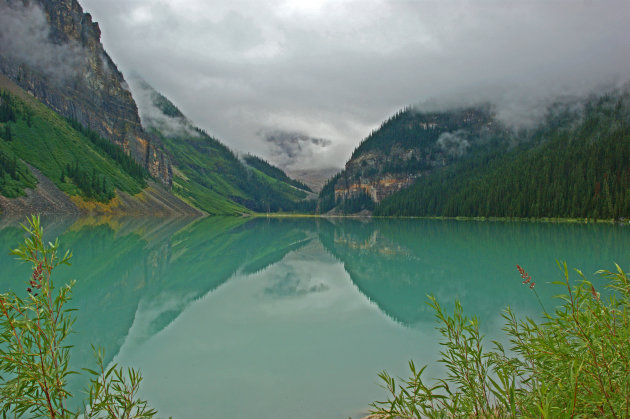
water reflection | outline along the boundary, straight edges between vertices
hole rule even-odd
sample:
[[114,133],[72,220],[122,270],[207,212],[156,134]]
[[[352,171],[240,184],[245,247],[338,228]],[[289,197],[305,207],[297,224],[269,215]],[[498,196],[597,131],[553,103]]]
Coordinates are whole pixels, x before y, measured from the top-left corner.
[[517,263],[525,267],[537,283],[537,290],[546,305],[553,306],[555,302],[550,298],[560,290],[547,284],[560,278],[555,259],[567,261],[569,266],[579,267],[588,277],[603,267],[611,267],[614,261],[623,263],[628,257],[630,231],[624,227],[609,225],[585,225],[569,224],[481,222],[421,220],[378,220],[368,223],[358,220],[341,220],[321,225],[320,238],[325,247],[343,262],[347,271],[362,292],[378,304],[384,312],[405,324],[411,324],[426,318],[428,307],[423,303],[427,294],[435,295],[439,301],[447,303],[457,298],[461,300],[466,310],[483,318],[491,317],[509,305],[529,315],[539,309],[534,297],[519,281],[519,276],[515,269]]
[[[272,411],[277,416],[322,417],[356,415],[381,394],[375,382],[378,370],[385,369],[403,374],[407,360],[413,358],[419,365],[433,360],[438,352],[432,313],[424,302],[430,293],[449,306],[459,297],[466,311],[478,315],[486,332],[492,336],[500,329],[500,312],[508,303],[521,313],[533,315],[540,310],[530,291],[520,284],[515,264],[523,264],[534,278],[545,305],[554,306],[551,296],[559,291],[544,283],[559,278],[554,258],[561,258],[589,274],[616,261],[625,264],[630,244],[630,230],[621,226],[404,220],[253,219],[212,217],[203,219],[84,219],[52,218],[44,220],[48,238],[59,236],[63,247],[75,250],[73,267],[59,269],[56,282],[77,279],[73,302],[80,310],[73,342],[76,348],[73,360],[76,367],[92,365],[90,344],[104,346],[110,360],[141,367],[145,376],[145,394],[166,416],[195,417],[212,402],[220,417],[244,417]],[[0,252],[0,288],[21,290],[29,268],[18,264],[5,252]],[[0,245],[7,249],[23,239],[16,220],[1,219],[0,224]]]

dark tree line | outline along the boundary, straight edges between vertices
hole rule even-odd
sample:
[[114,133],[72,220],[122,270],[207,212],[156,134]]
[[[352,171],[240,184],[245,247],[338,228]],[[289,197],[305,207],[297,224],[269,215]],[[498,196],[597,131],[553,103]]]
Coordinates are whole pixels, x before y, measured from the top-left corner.
[[[434,153],[439,151],[436,142],[442,133],[462,130],[466,130],[475,132],[488,127],[488,123],[494,120],[489,106],[480,106],[475,108],[456,109],[448,112],[436,112],[430,113],[420,112],[411,107],[401,110],[387,120],[376,130],[370,133],[352,153],[351,159],[355,159],[360,155],[370,151],[380,151],[388,154],[394,144],[403,149],[424,149],[428,153]],[[496,124],[493,129],[501,129]]]
[[85,197],[94,199],[100,202],[107,202],[115,197],[114,187],[109,183],[105,175],[98,173],[95,168],[90,172],[82,169],[76,161],[73,165],[69,164],[62,170],[61,177],[61,181],[65,183],[67,177],[71,179],[73,183],[77,186]]
[[11,142],[13,139],[13,135],[11,129],[11,127],[9,123],[5,123],[4,129],[2,131],[2,137],[4,141]]
[[119,167],[130,176],[139,182],[142,187],[146,186],[146,179],[149,175],[146,169],[141,165],[132,157],[126,154],[121,147],[105,139],[93,130],[85,127],[77,121],[68,118],[67,120],[73,128],[83,134],[99,150],[107,155],[118,164]]
[[16,122],[17,113],[15,109],[15,105],[13,100],[11,96],[8,92],[4,91],[0,91],[0,123]]
[[272,184],[261,179],[254,173],[241,164],[242,175],[234,179],[238,187],[250,197],[250,199],[244,200],[237,197],[230,197],[235,201],[254,211],[261,212],[276,212],[280,211],[289,212],[299,212],[310,213],[314,212],[317,202],[316,200],[301,200],[279,190]]
[[373,211],[375,207],[375,204],[371,197],[364,191],[360,191],[359,193],[345,198],[340,198],[336,200],[336,205],[338,209],[342,212],[346,214],[352,214],[357,213],[364,210]]
[[343,173],[338,173],[327,181],[320,192],[319,199],[319,203],[317,208],[317,212],[321,214],[327,213],[335,207],[337,203],[335,199],[334,187],[337,182],[341,177]]
[[24,187],[34,188],[38,181],[33,177],[25,166],[19,162],[16,156],[0,150],[0,195],[2,195],[10,198],[14,198],[24,194]]
[[303,190],[307,191],[312,192],[308,186],[301,182],[297,180],[293,179],[286,175],[286,173],[277,167],[272,165],[266,161],[256,156],[247,154],[244,158],[245,162],[250,166],[259,170],[260,171],[273,178],[279,180]]
[[11,177],[12,179],[19,180],[17,169],[17,159],[14,155],[12,157],[0,150],[0,176],[4,177],[7,176]]
[[13,137],[10,124],[11,122],[15,123],[17,121],[17,117],[18,113],[15,108],[15,104],[11,96],[8,92],[4,91],[0,91],[0,123],[4,123],[4,127],[0,131],[0,135],[4,141],[12,141]]

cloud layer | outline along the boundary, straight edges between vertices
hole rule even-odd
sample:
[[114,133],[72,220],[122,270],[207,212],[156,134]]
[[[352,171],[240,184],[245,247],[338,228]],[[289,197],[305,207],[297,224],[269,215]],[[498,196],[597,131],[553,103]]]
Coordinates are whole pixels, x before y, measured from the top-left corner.
[[32,5],[25,7],[17,5],[13,7],[3,1],[0,5],[0,54],[20,63],[24,63],[46,75],[54,82],[62,83],[74,77],[86,65],[87,55],[82,46],[76,42],[65,44],[56,44],[49,40],[50,29],[45,14],[39,7]]
[[478,1],[332,0],[132,0],[80,0],[84,7],[99,21],[106,49],[124,72],[135,71],[168,97],[194,122],[238,151],[250,151],[273,161],[279,147],[260,132],[296,132],[310,138],[322,138],[330,141],[329,145],[313,147],[306,166],[342,166],[355,146],[394,111],[412,103],[455,104],[491,101],[497,104],[500,117],[518,124],[536,119],[538,110],[551,96],[580,94],[630,79],[630,2],[612,0],[592,1],[533,0],[525,2]]

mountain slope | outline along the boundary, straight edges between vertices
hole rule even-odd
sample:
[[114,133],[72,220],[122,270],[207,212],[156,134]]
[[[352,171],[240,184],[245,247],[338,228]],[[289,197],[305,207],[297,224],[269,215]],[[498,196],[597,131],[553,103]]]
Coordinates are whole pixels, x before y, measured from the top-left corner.
[[[0,156],[17,163],[17,176],[13,176],[4,169],[0,181],[0,194],[7,198],[19,198],[17,202],[1,199],[0,206],[5,212],[41,211],[50,212],[78,212],[92,209],[103,212],[117,212],[176,213],[193,214],[197,212],[172,196],[162,187],[151,180],[147,171],[116,146],[75,122],[64,119],[4,76],[0,75],[0,110],[0,135]],[[27,162],[33,170],[21,162]]]
[[564,108],[552,109],[548,118],[538,129],[533,139],[504,154],[496,153],[483,159],[474,159],[420,179],[411,187],[386,199],[376,207],[375,215],[434,216],[487,216],[510,217],[630,218],[630,93],[623,91],[589,99],[581,109]]
[[43,103],[63,116],[71,119],[96,132],[113,143],[121,147],[154,177],[169,188],[171,181],[170,159],[157,139],[152,137],[142,128],[135,103],[123,77],[101,44],[99,27],[75,0],[1,0],[0,5],[0,71]]
[[246,158],[242,162],[237,155],[219,141],[193,125],[172,102],[143,82],[137,86],[146,108],[143,112],[143,122],[155,136],[159,137],[167,150],[173,157],[173,190],[176,194],[197,207],[211,214],[235,214],[252,211],[256,212],[306,210],[314,207],[314,203],[304,202],[308,192],[299,188],[298,182],[289,178],[281,170],[269,165],[261,165],[258,158]]
[[[105,51],[100,41],[100,28],[75,0],[1,0],[0,8],[0,73],[7,76],[2,82],[12,93],[0,102],[8,113],[0,124],[5,139],[0,147],[0,192],[6,198],[21,199],[10,205],[5,199],[5,210],[17,211],[21,208],[37,208],[36,200],[46,195],[48,188],[55,198],[42,207],[48,209],[69,194],[78,210],[152,212],[159,210],[189,213],[196,212],[155,182],[159,182],[189,203],[211,214],[238,214],[254,211],[287,211],[303,208],[307,193],[277,169],[257,164],[247,165],[223,144],[190,124],[179,110],[163,96],[153,95],[162,117],[159,122],[176,123],[176,130],[148,119],[148,131],[142,126],[136,103],[123,77]],[[35,175],[30,172],[27,163],[38,170]],[[173,172],[177,172],[177,181],[173,186]]]
[[394,193],[414,183],[415,180],[436,170],[477,154],[484,153],[498,141],[507,142],[513,135],[493,117],[490,106],[480,106],[473,108],[458,109],[442,112],[420,112],[412,108],[407,108],[399,112],[381,125],[379,129],[371,133],[355,150],[343,171],[334,177],[324,186],[320,195],[319,211],[324,213],[334,208],[338,211],[349,213],[373,209],[375,204]]
[[305,184],[295,179],[290,178],[285,172],[266,161],[256,156],[248,154],[243,159],[247,165],[256,169],[274,179],[284,182],[297,188],[309,192],[313,191]]

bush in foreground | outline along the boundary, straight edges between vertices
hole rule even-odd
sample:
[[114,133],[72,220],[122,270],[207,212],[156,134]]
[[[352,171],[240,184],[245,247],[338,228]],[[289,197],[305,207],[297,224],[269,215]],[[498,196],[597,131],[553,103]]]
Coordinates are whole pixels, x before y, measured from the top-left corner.
[[23,226],[28,235],[24,243],[12,252],[16,257],[33,265],[33,273],[26,285],[27,298],[21,298],[14,292],[0,294],[0,412],[1,416],[63,418],[72,417],[95,418],[149,418],[155,415],[156,411],[147,407],[147,403],[136,397],[142,377],[138,372],[132,369],[126,371],[114,365],[106,369],[103,362],[103,350],[95,350],[97,369],[93,370],[85,369],[92,376],[87,392],[87,399],[80,411],[71,411],[68,405],[73,396],[67,388],[66,377],[77,372],[69,370],[70,347],[65,343],[75,319],[73,311],[64,307],[71,297],[73,282],[55,290],[52,279],[52,272],[60,264],[70,264],[71,255],[68,251],[61,259],[57,254],[59,242],[45,244],[39,218],[34,216]]
[[[530,318],[518,321],[509,307],[503,314],[505,330],[511,346],[507,351],[501,343],[493,341],[493,350],[485,350],[477,319],[466,317],[458,301],[452,316],[446,314],[436,300],[431,296],[429,304],[434,308],[443,340],[440,362],[447,368],[445,378],[428,383],[421,377],[425,368],[418,369],[410,362],[411,376],[398,382],[384,371],[379,375],[389,393],[388,401],[372,403],[373,418],[466,417],[607,417],[616,418],[630,416],[630,285],[626,273],[616,264],[616,272],[604,271],[597,272],[607,279],[610,297],[605,301],[590,282],[577,270],[580,279],[574,286],[570,282],[566,263],[560,265],[563,275],[562,280],[554,283],[563,287],[566,293],[557,297],[563,302],[551,315],[545,311],[542,323]],[[523,269],[518,267],[525,284],[532,280]]]

